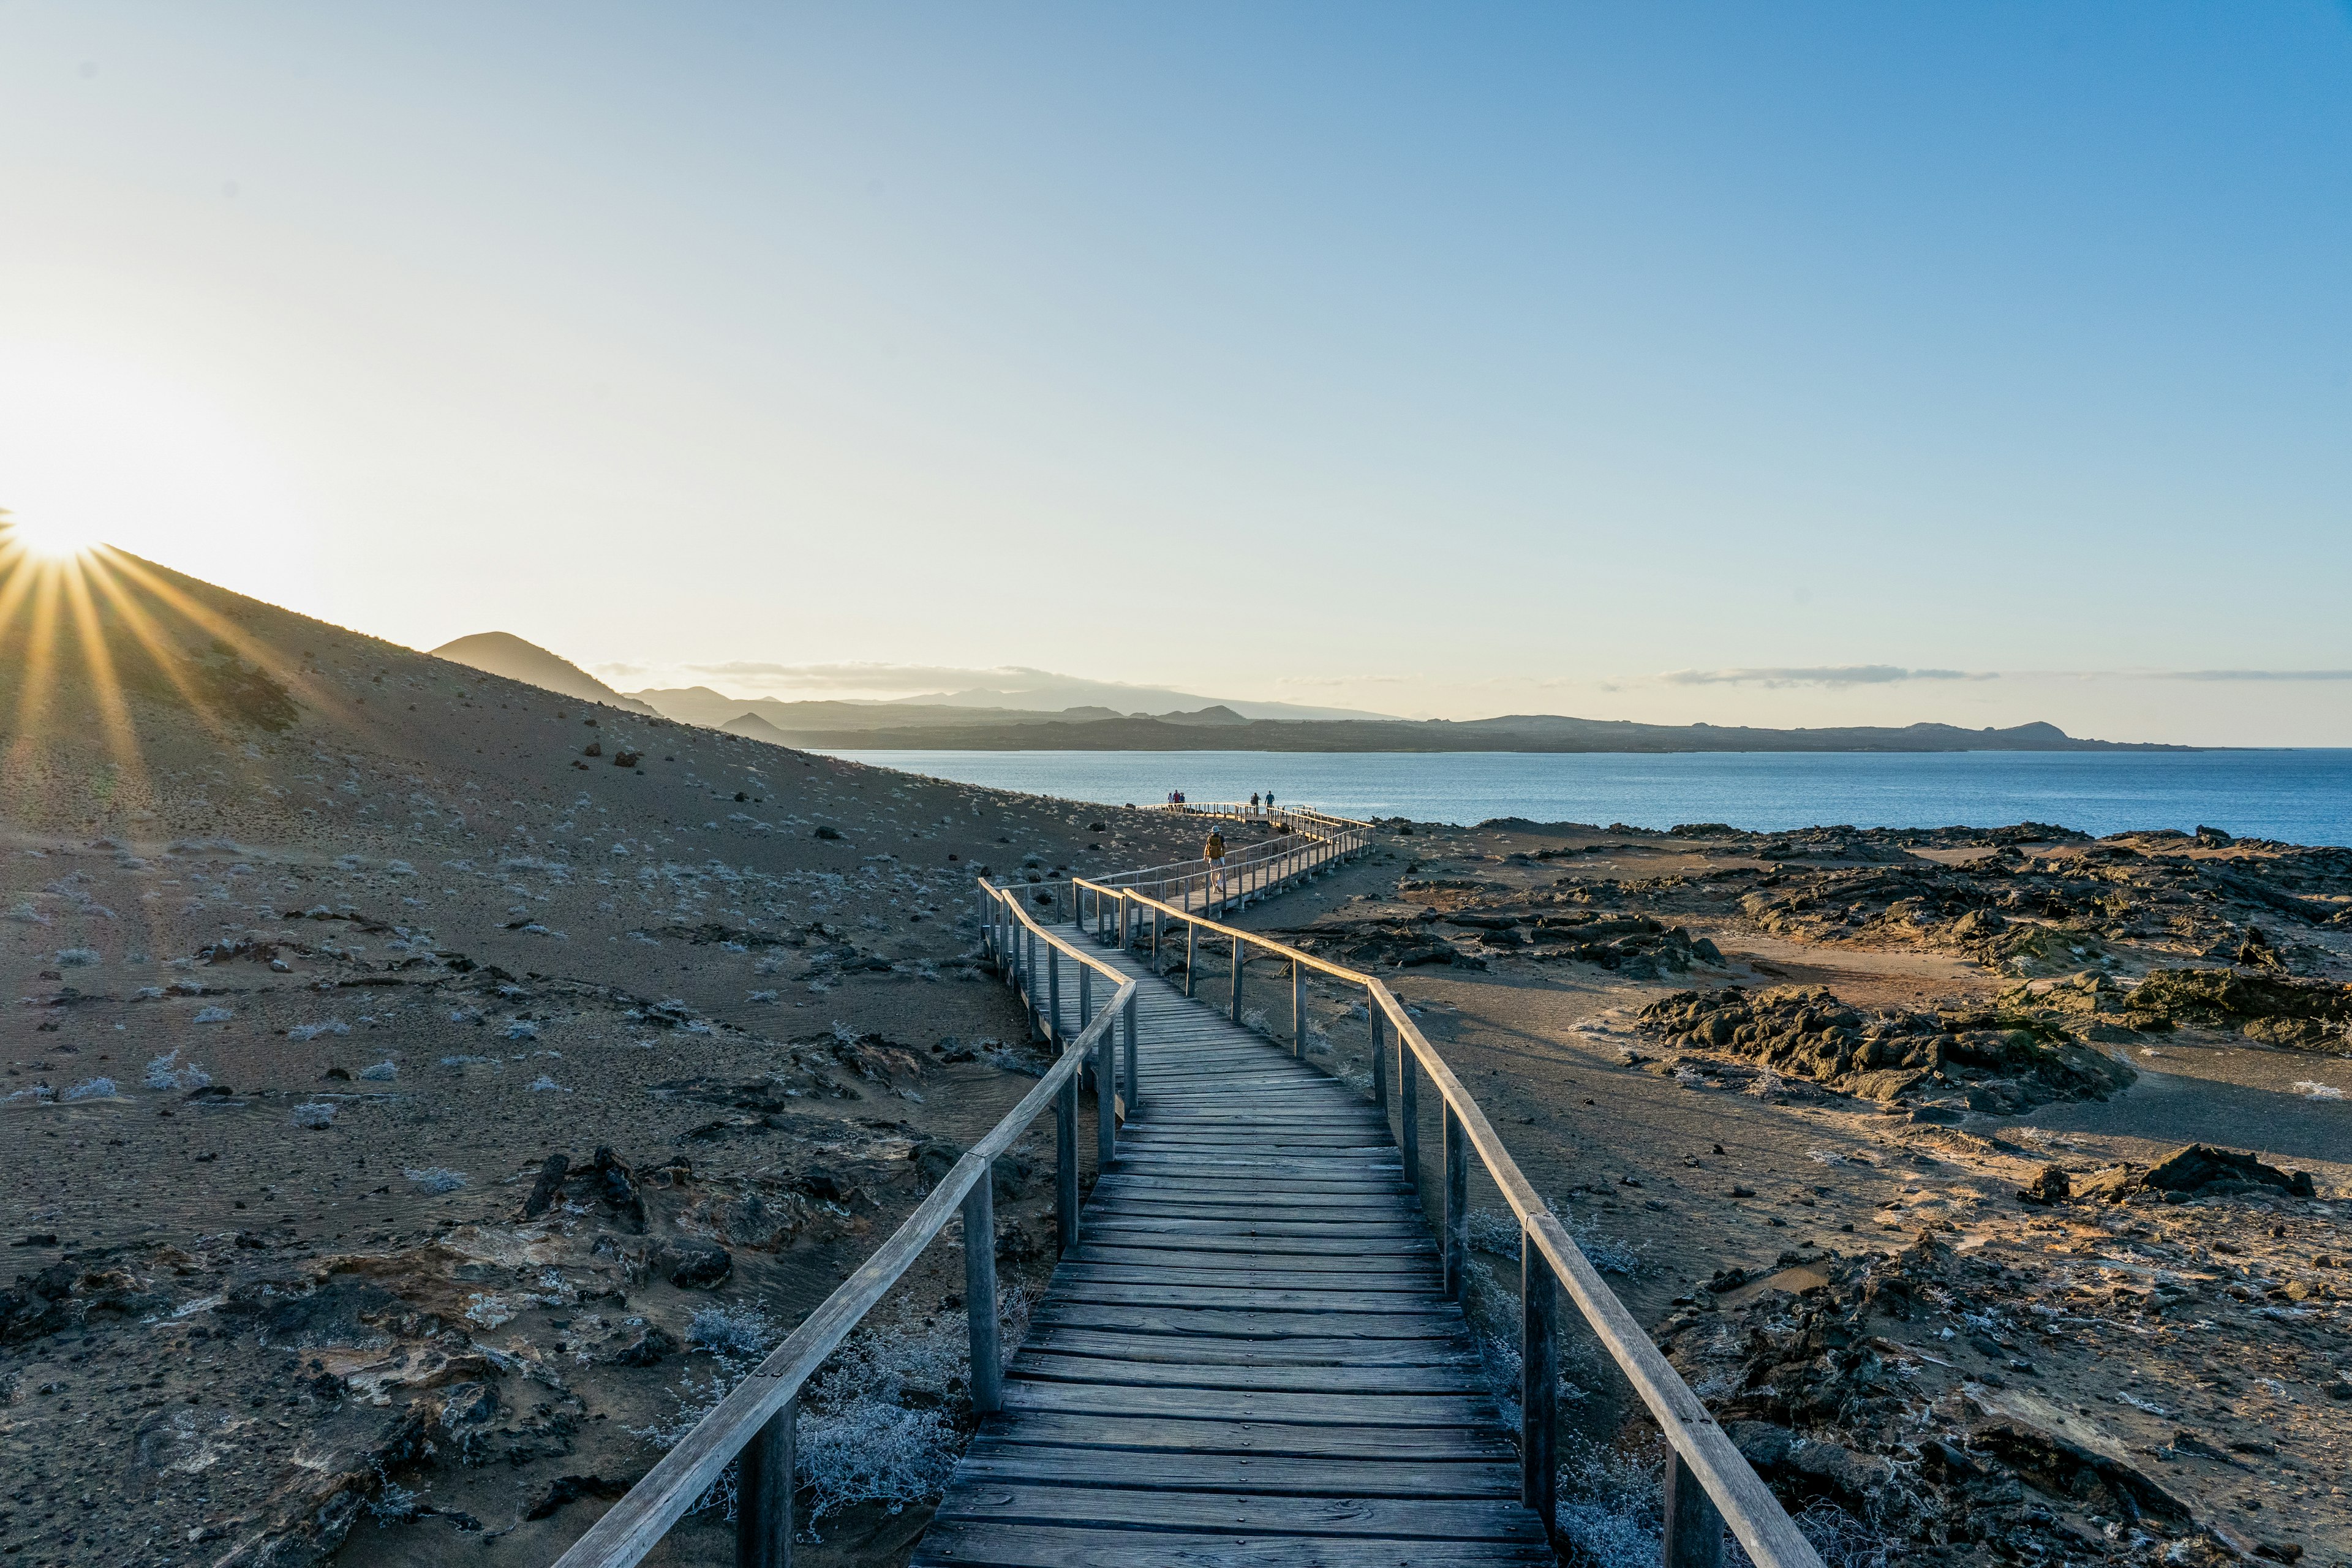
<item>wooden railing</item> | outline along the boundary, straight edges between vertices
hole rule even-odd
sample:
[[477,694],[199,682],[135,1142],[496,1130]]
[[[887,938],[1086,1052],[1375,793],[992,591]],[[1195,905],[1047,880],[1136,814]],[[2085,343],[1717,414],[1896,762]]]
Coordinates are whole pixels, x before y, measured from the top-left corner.
[[[1476,1102],[1381,981],[1167,901],[1166,889],[1193,889],[1200,873],[1171,867],[1179,874],[1138,886],[1129,878],[1076,880],[1074,908],[1094,900],[1097,940],[1124,948],[1146,946],[1154,973],[1167,973],[1163,940],[1170,921],[1182,924],[1181,985],[1192,995],[1202,936],[1227,945],[1231,980],[1230,1016],[1242,1021],[1244,970],[1253,953],[1287,963],[1292,1050],[1304,1058],[1307,1041],[1307,977],[1311,972],[1364,990],[1371,1046],[1372,1098],[1397,1117],[1405,1180],[1420,1187],[1418,1081],[1424,1073],[1442,1099],[1443,1177],[1439,1226],[1445,1290],[1460,1300],[1467,1268],[1467,1156],[1473,1150],[1521,1224],[1522,1498],[1550,1527],[1556,1511],[1559,1289],[1565,1291],[1656,1421],[1672,1451],[1664,1480],[1665,1568],[1719,1568],[1726,1525],[1759,1568],[1821,1568],[1821,1559],[1736,1447],[1597,1271],[1521,1172]],[[1358,823],[1359,835],[1316,842],[1318,848],[1345,841],[1353,854],[1370,845],[1370,826]],[[1382,1036],[1383,1023],[1397,1041],[1393,1094]]]
[[[1056,1126],[1055,1234],[1063,1250],[1076,1245],[1079,1213],[1078,1091],[1081,1068],[1095,1066],[1098,1118],[1098,1169],[1113,1159],[1117,1064],[1112,1043],[1123,1018],[1129,1100],[1134,1079],[1136,983],[1103,959],[1043,927],[1018,901],[1020,889],[982,886],[979,891],[991,952],[1050,1038],[1067,1037],[1064,1051],[1040,1081],[996,1127],[961,1157],[893,1236],[557,1561],[556,1568],[633,1568],[738,1459],[736,1559],[739,1568],[790,1568],[793,1531],[794,1432],[800,1390],[959,1212],[961,1217],[972,1406],[979,1415],[1001,1409],[1003,1360],[997,1305],[992,1166],[1051,1101]],[[1079,1028],[1064,1028],[1058,1001],[1065,957],[1076,975]],[[1096,976],[1105,980],[1100,1010],[1094,1007]]]
[[1299,807],[1260,807],[1243,803],[1184,804],[1168,808],[1182,814],[1262,826],[1278,836],[1270,840],[1230,843],[1223,864],[1199,858],[1075,880],[1091,889],[1150,889],[1155,898],[1190,904],[1194,899],[1224,910],[1238,909],[1335,861],[1362,853],[1372,845],[1371,825]]
[[[972,1406],[977,1415],[1001,1409],[1003,1366],[995,1273],[992,1167],[1050,1101],[1056,1115],[1055,1239],[1063,1251],[1077,1244],[1079,1219],[1078,1096],[1081,1069],[1095,1069],[1097,1169],[1114,1161],[1118,1111],[1142,1105],[1136,1045],[1137,981],[1051,930],[1023,901],[1045,893],[1056,918],[1067,886],[1072,921],[1108,946],[1147,947],[1155,973],[1166,973],[1169,921],[1183,925],[1182,987],[1192,995],[1202,936],[1229,944],[1232,1016],[1242,1019],[1244,972],[1252,952],[1288,963],[1293,1051],[1307,1054],[1306,975],[1313,972],[1366,990],[1376,1101],[1397,1111],[1405,1179],[1419,1187],[1418,1079],[1425,1072],[1444,1104],[1441,1238],[1446,1289],[1459,1299],[1466,1274],[1466,1156],[1473,1149],[1522,1224],[1523,1495],[1549,1525],[1555,1511],[1559,1289],[1563,1287],[1658,1422],[1674,1453],[1665,1483],[1666,1568],[1716,1568],[1726,1523],[1759,1568],[1822,1568],[1817,1554],[1525,1179],[1476,1103],[1381,981],[1169,902],[1170,893],[1219,910],[1307,879],[1373,847],[1370,825],[1283,807],[1270,820],[1288,834],[1213,868],[1198,861],[1059,884],[978,885],[974,900],[987,952],[1040,1032],[1066,1045],[1040,1082],[950,1171],[895,1234],[556,1562],[555,1568],[634,1568],[738,1459],[737,1568],[788,1568],[792,1558],[794,1430],[800,1390],[959,1212],[961,1215]],[[1267,820],[1267,813],[1225,805],[1185,807],[1199,815]],[[1384,1019],[1398,1046],[1393,1095],[1381,1034]],[[1064,1023],[1064,960],[1074,976],[1076,1005]],[[1202,879],[1222,871],[1239,879],[1231,889]]]

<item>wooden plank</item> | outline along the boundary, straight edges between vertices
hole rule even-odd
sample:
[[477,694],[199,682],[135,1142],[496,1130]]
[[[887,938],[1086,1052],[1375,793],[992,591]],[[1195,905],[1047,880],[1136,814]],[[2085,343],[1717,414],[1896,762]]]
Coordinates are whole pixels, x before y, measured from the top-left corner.
[[1375,1341],[1309,1337],[1277,1340],[1218,1339],[1129,1333],[1073,1328],[1033,1330],[1024,1348],[1043,1353],[1102,1355],[1131,1361],[1211,1365],[1275,1365],[1360,1366],[1444,1365],[1477,1368],[1484,1365],[1467,1335],[1422,1340]]
[[[1237,1218],[1155,1220],[1120,1211],[1090,1216],[1087,1245],[1223,1257],[1222,1262],[1197,1257],[1195,1267],[1242,1268],[1234,1254],[1263,1253],[1268,1267],[1309,1267],[1286,1261],[1295,1258],[1358,1258],[1381,1264],[1380,1272],[1401,1273],[1433,1257],[1435,1244],[1401,1226],[1301,1221],[1257,1226]],[[1097,1256],[1092,1261],[1112,1261]]]
[[1031,1481],[1071,1486],[1322,1496],[1513,1497],[1520,1484],[1515,1467],[1500,1462],[1255,1457],[1205,1453],[1169,1453],[1139,1465],[1132,1455],[1111,1450],[1009,1444],[982,1438],[973,1442],[958,1471],[958,1481]]
[[1425,1237],[1285,1237],[1256,1232],[1224,1235],[1200,1233],[1172,1234],[1164,1228],[1106,1222],[1094,1228],[1093,1238],[1104,1244],[1179,1245],[1196,1252],[1260,1252],[1269,1255],[1384,1255],[1395,1257],[1433,1257],[1436,1244]]
[[1272,1239],[1331,1238],[1355,1242],[1420,1241],[1425,1238],[1424,1228],[1395,1218],[1370,1217],[1334,1220],[1254,1218],[1243,1215],[1206,1218],[1166,1216],[1119,1207],[1089,1215],[1090,1226],[1108,1239],[1112,1237],[1145,1235],[1188,1237],[1241,1238],[1255,1237]]
[[1230,1409],[1224,1418],[1198,1420],[1123,1414],[1032,1411],[1015,1420],[1008,1416],[992,1417],[982,1426],[980,1436],[1013,1443],[1104,1448],[1127,1452],[1139,1467],[1168,1452],[1430,1460],[1483,1459],[1516,1465],[1516,1453],[1496,1426],[1445,1428],[1343,1424],[1318,1426],[1230,1419]]
[[1256,1367],[1123,1361],[1101,1357],[1073,1357],[1024,1351],[1015,1358],[1012,1376],[1038,1382],[1120,1386],[1315,1394],[1342,1389],[1351,1394],[1478,1394],[1482,1390],[1481,1373],[1468,1366],[1339,1367],[1321,1365]]
[[1461,1318],[1442,1311],[1336,1315],[1306,1321],[1297,1314],[1058,1301],[1050,1297],[1033,1310],[1032,1323],[1045,1327],[1063,1326],[1171,1335],[1196,1335],[1241,1339],[1357,1338],[1370,1340],[1452,1340],[1462,1332]]
[[1360,1292],[1367,1290],[1441,1298],[1440,1283],[1420,1269],[1381,1274],[1367,1270],[1318,1270],[1275,1268],[1177,1268],[1066,1260],[1056,1271],[1056,1277],[1082,1283],[1186,1286],[1200,1289],[1281,1289],[1311,1292]]
[[1047,1525],[1012,1525],[942,1520],[930,1528],[911,1561],[910,1568],[1557,1568],[1550,1548],[1522,1542],[1437,1542],[1411,1539],[1280,1536],[1250,1537]]
[[1252,1204],[1289,1207],[1349,1207],[1420,1214],[1419,1205],[1401,1190],[1293,1190],[1288,1184],[1263,1187],[1255,1192],[1239,1191],[1221,1183],[1171,1184],[1164,1181],[1145,1184],[1115,1172],[1101,1177],[1095,1189],[1095,1202],[1110,1206],[1181,1204],[1235,1206]]
[[1227,1202],[1169,1194],[1119,1194],[1114,1202],[1104,1202],[1097,1194],[1098,1215],[1165,1219],[1182,1218],[1215,1222],[1229,1222],[1260,1218],[1287,1222],[1367,1223],[1410,1223],[1419,1216],[1391,1194],[1268,1194],[1260,1203]]
[[1161,1173],[1180,1171],[1194,1173],[1216,1173],[1232,1179],[1291,1176],[1339,1176],[1363,1173],[1401,1176],[1402,1163],[1392,1159],[1384,1162],[1363,1158],[1321,1159],[1311,1156],[1273,1157],[1188,1155],[1181,1156],[1139,1152],[1120,1163],[1122,1168],[1139,1173]]
[[[1369,1172],[1327,1177],[1295,1176],[1277,1184],[1261,1184],[1266,1190],[1295,1194],[1347,1192],[1412,1197],[1412,1190],[1403,1184],[1401,1170],[1381,1173]],[[1107,1192],[1151,1191],[1230,1194],[1235,1190],[1230,1181],[1169,1172],[1148,1172],[1116,1168],[1099,1177]]]
[[1104,1304],[1343,1315],[1376,1314],[1391,1316],[1420,1310],[1440,1313],[1443,1298],[1408,1292],[1356,1289],[1315,1290],[1260,1289],[1200,1285],[1160,1285],[1076,1280],[1057,1281],[1050,1299],[1064,1304]]
[[[1482,1394],[1364,1394],[1271,1392],[1253,1395],[1247,1405],[1255,1423],[1437,1427],[1478,1427],[1496,1426],[1500,1416],[1491,1398]],[[1015,1417],[1025,1411],[1213,1419],[1233,1414],[1236,1402],[1225,1392],[1039,1383],[1009,1378],[1005,1388],[1005,1415]]]
[[1402,1540],[1528,1542],[1543,1540],[1540,1523],[1516,1500],[1361,1497],[1265,1496],[1103,1488],[1081,1489],[1016,1481],[950,1487],[934,1517],[990,1522],[1192,1531],[1211,1534],[1276,1533],[1314,1537],[1366,1536]]
[[1151,1246],[1108,1246],[1091,1238],[1068,1256],[1068,1262],[1108,1262],[1175,1273],[1177,1269],[1287,1269],[1321,1274],[1402,1274],[1438,1289],[1427,1258],[1411,1258],[1394,1253],[1239,1253],[1232,1248],[1194,1250],[1159,1240]]

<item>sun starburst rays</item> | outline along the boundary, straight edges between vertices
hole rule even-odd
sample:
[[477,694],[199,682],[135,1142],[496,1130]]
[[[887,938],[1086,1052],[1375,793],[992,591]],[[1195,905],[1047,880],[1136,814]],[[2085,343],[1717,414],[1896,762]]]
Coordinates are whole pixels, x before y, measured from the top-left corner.
[[99,797],[107,802],[121,797],[121,782],[149,785],[131,694],[142,688],[175,700],[216,744],[235,756],[236,727],[189,676],[183,649],[152,614],[126,569],[139,563],[102,545],[72,552],[37,547],[0,514],[0,670],[14,671],[16,688],[0,742],[7,778],[0,783],[31,790],[40,753],[85,732],[98,738],[112,768]]

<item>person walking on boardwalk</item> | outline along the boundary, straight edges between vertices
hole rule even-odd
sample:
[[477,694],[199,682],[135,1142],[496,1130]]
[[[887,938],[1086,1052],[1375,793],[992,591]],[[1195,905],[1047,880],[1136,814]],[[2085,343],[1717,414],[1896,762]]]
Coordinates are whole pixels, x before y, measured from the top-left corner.
[[1209,866],[1208,892],[1212,899],[1222,895],[1224,883],[1225,844],[1220,830],[1213,826],[1204,844],[1203,858]]

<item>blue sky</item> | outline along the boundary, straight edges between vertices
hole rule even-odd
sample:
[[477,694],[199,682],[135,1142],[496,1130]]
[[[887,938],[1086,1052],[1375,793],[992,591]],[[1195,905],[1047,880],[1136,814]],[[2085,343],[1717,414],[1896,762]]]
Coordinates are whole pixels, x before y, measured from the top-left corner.
[[173,565],[416,646],[502,627],[637,686],[766,662],[774,691],[846,689],[837,666],[1025,667],[1250,697],[1462,717],[1510,710],[1756,723],[2050,721],[2124,739],[2352,744],[2352,17],[2342,5],[934,7],[50,5],[7,0],[0,35],[0,507],[76,518]]

